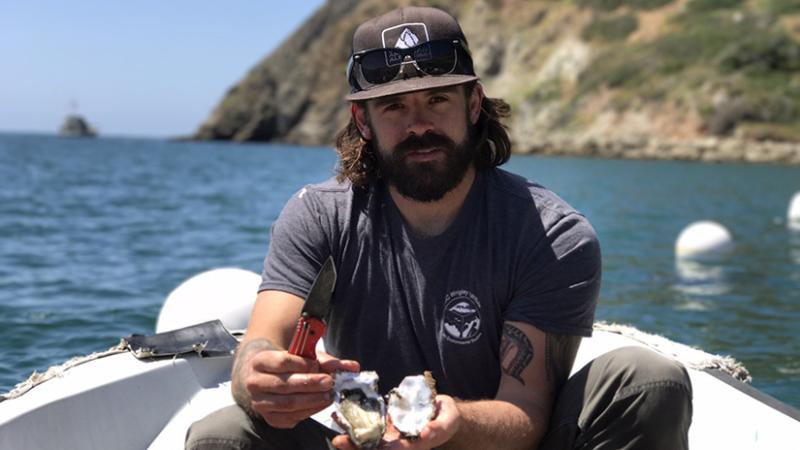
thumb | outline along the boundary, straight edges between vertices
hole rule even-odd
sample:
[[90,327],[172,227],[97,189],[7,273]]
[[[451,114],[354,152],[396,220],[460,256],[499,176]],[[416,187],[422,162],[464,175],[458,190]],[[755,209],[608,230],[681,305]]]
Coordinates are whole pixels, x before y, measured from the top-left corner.
[[359,448],[352,444],[352,443],[347,435],[338,435],[331,440],[331,444],[336,448],[342,450],[356,450]]

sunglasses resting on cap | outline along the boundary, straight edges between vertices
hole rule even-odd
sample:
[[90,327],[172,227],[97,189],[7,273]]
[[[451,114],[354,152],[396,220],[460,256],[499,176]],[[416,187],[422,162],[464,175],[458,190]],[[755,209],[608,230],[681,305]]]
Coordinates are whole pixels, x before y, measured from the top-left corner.
[[[361,90],[411,76],[437,76],[449,74],[455,74],[466,75],[471,74],[471,58],[468,51],[460,40],[438,40],[424,43],[414,47],[402,49],[394,48],[383,48],[368,50],[352,55],[348,64],[347,75],[352,89]],[[406,67],[411,65],[415,68],[417,73]]]
[[472,60],[467,41],[456,20],[446,12],[435,8],[423,7],[405,7],[390,12],[362,24],[354,33],[352,52],[347,64],[347,77],[351,90],[346,100],[356,101],[434,88],[456,85],[478,80],[474,72]]

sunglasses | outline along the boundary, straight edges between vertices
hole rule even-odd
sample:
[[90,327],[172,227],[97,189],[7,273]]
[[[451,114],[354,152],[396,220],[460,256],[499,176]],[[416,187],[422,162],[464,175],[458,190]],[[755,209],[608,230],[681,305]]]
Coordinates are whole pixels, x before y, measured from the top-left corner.
[[421,75],[437,76],[449,74],[457,74],[474,75],[470,53],[462,41],[458,40],[434,40],[409,48],[381,48],[363,51],[353,54],[348,63],[347,74],[350,85],[357,91],[367,89],[373,86],[387,83],[408,76],[406,66],[411,64]]

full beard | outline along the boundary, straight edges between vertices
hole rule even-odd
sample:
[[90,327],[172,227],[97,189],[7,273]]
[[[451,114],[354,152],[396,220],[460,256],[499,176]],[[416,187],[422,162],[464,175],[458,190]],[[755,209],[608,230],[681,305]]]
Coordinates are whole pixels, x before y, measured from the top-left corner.
[[[407,198],[422,202],[430,202],[439,200],[461,183],[477,151],[474,144],[474,127],[468,124],[468,134],[462,142],[458,143],[444,135],[429,131],[420,136],[412,135],[389,152],[378,151],[378,163],[385,180],[396,188],[400,194]],[[415,151],[435,149],[445,154],[443,160],[414,162],[408,160],[408,155]]]

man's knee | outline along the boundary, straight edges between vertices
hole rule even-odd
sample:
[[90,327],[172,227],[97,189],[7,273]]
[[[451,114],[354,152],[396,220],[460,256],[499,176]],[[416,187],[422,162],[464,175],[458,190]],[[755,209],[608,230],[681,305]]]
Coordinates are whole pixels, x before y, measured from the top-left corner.
[[645,348],[639,347],[625,347],[603,354],[581,369],[567,381],[556,403],[550,425],[550,430],[542,448],[620,448],[658,450],[664,449],[677,450],[688,448],[688,430],[692,415],[691,394],[691,383],[685,368],[680,364]]
[[651,350],[641,347],[623,347],[603,355],[596,360],[609,377],[617,377],[616,382],[620,383],[617,397],[623,397],[648,388],[661,386],[685,391],[687,398],[691,398],[691,382],[687,372],[683,365],[678,362],[665,357]]
[[289,429],[283,429],[273,428],[261,419],[254,419],[238,406],[234,405],[217,411],[192,425],[187,433],[185,448],[189,450],[215,450],[224,449],[247,450],[251,449],[268,450],[333,450],[330,439],[339,434],[310,418],[302,421],[293,428]]
[[252,421],[245,411],[236,405],[233,405],[219,410],[192,424],[187,431],[185,446],[187,450],[237,449],[243,450],[251,448],[252,441],[254,436]]
[[686,448],[685,441],[692,415],[692,393],[690,377],[683,365],[646,348],[636,347],[626,347],[603,355],[605,368],[616,390],[612,401],[620,412],[635,405],[636,410],[635,427],[640,430],[640,438],[645,442],[656,436],[660,439],[674,439],[673,448]]

